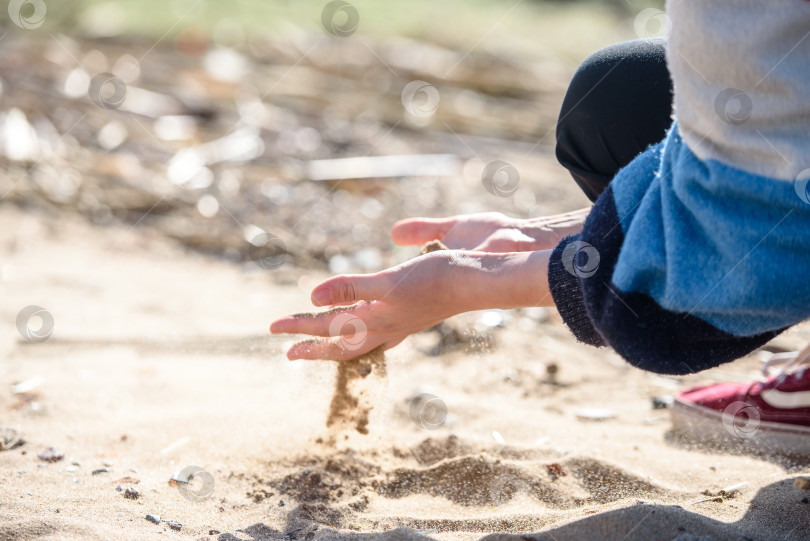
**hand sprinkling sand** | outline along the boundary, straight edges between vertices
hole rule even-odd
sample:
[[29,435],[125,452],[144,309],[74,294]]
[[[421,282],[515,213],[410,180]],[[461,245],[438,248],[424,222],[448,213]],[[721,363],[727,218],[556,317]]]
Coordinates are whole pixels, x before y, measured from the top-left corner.
[[[384,352],[385,348],[381,345],[355,358],[338,362],[335,386],[326,423],[327,428],[337,431],[352,429],[361,434],[368,434],[368,428],[370,413],[373,408],[369,398],[368,386],[360,384],[370,375],[381,379],[386,377],[386,361]],[[290,317],[301,319],[313,319],[336,316],[342,313],[351,313],[357,306],[357,305],[337,307],[321,313],[301,313]],[[421,251],[422,255],[435,251],[448,249],[439,240],[424,244]],[[305,340],[302,344],[314,347],[329,341],[324,338]]]

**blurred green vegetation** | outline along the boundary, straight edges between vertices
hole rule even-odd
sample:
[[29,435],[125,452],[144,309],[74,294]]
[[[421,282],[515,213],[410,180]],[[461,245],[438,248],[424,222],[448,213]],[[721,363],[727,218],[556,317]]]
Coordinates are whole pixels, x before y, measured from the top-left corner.
[[[479,42],[493,43],[506,42],[510,50],[541,47],[575,62],[599,46],[633,37],[633,18],[641,10],[649,6],[662,7],[663,0],[605,0],[599,1],[551,0],[446,0],[439,2],[424,0],[401,2],[378,0],[351,0],[360,16],[358,33],[376,37],[396,35],[428,40],[447,45],[469,46]],[[328,0],[76,0],[69,2],[43,0],[48,8],[45,23],[36,31],[59,32],[71,35],[97,37],[125,35],[153,39],[171,40],[190,28],[205,33],[232,32],[235,27],[249,36],[319,30],[321,12]],[[6,18],[2,18],[5,31],[18,33],[27,32],[16,27]],[[23,6],[23,14],[34,12],[29,2]]]

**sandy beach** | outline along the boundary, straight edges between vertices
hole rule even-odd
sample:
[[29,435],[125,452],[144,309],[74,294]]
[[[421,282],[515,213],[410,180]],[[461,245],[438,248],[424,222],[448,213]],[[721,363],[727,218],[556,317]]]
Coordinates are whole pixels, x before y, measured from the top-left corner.
[[[569,79],[586,54],[610,43],[646,35],[646,24],[664,13],[623,2],[408,2],[395,9],[388,3],[357,1],[358,33],[350,18],[323,22],[335,2],[81,2],[81,9],[48,1],[45,21],[6,21],[0,49],[0,461],[0,540],[235,540],[640,541],[810,540],[810,494],[793,483],[810,472],[810,459],[747,454],[743,448],[706,448],[673,432],[667,405],[679,390],[699,383],[752,380],[771,351],[794,351],[810,341],[810,324],[795,327],[745,359],[688,377],[664,377],[632,368],[611,351],[578,345],[555,311],[541,308],[463,314],[408,339],[381,358],[345,363],[286,360],[285,353],[298,337],[270,335],[269,322],[285,315],[312,311],[310,289],[334,274],[373,272],[413,258],[420,249],[392,245],[389,228],[399,218],[497,211],[522,219],[585,208],[590,203],[555,159],[555,124]],[[503,194],[483,174],[492,163],[511,166],[516,179]]]
[[[461,343],[440,347],[439,332],[419,334],[389,353],[386,377],[371,373],[355,391],[372,408],[366,436],[342,427],[325,428],[336,373],[333,362],[288,362],[283,355],[287,341],[267,334],[266,325],[274,317],[308,308],[306,284],[323,275],[292,269],[269,275],[252,264],[238,266],[188,252],[166,240],[127,228],[96,229],[78,219],[7,209],[2,214],[3,365],[0,374],[2,426],[17,429],[26,443],[0,453],[0,539],[272,539],[385,538],[478,539],[484,537],[562,540],[603,539],[807,539],[810,514],[806,491],[797,490],[791,479],[810,470],[806,464],[691,446],[671,433],[667,410],[652,409],[651,399],[701,381],[741,380],[753,376],[759,365],[756,355],[708,372],[683,378],[666,378],[632,369],[610,352],[577,345],[552,312],[490,314],[467,314],[450,323],[472,330]],[[52,336],[42,343],[25,342],[13,324],[19,306],[45,303],[55,322]],[[410,415],[415,395],[431,393],[447,408],[441,424]],[[169,479],[190,465],[210,472],[210,487],[200,475],[185,495]],[[777,339],[775,348],[795,347],[809,336],[806,326]],[[602,420],[582,419],[582,408],[604,408],[616,416]],[[64,458],[48,463],[37,456],[53,446]],[[723,489],[743,484],[724,497],[712,499]],[[124,496],[127,487],[138,490],[137,500]],[[145,517],[159,514],[158,525]]]

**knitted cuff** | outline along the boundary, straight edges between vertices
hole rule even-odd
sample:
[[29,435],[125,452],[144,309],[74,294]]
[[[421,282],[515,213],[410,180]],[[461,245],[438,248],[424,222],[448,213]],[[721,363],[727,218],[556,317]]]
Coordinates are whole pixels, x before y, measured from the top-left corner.
[[566,324],[572,332],[576,339],[587,344],[599,347],[606,345],[604,341],[594,328],[585,306],[580,279],[575,273],[569,260],[568,269],[563,260],[563,252],[569,243],[578,240],[578,235],[570,235],[562,240],[553,251],[549,261],[548,272],[549,287],[559,313]]

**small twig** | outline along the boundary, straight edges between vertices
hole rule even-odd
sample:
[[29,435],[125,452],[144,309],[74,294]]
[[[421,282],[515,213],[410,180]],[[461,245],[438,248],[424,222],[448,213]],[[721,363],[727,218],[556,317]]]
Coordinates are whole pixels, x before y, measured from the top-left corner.
[[715,497],[711,497],[703,499],[702,499],[687,503],[686,505],[693,505],[698,503],[702,503],[710,501],[716,501],[723,502],[723,497],[721,496],[713,496]]

